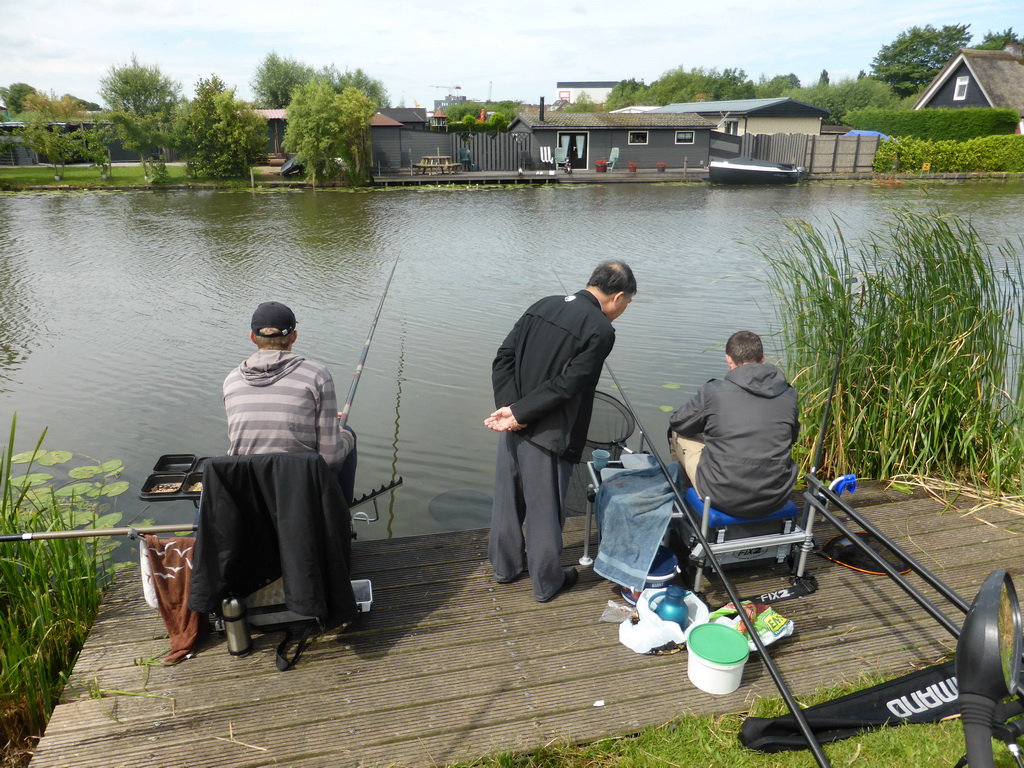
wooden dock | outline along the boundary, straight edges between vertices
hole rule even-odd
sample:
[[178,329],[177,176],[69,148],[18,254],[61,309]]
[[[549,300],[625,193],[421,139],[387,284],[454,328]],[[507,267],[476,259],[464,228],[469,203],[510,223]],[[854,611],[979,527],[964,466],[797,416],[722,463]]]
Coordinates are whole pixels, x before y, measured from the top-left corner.
[[[292,671],[278,673],[273,660],[279,633],[256,637],[256,652],[243,659],[228,655],[223,638],[212,636],[193,659],[171,668],[152,664],[168,650],[162,620],[143,602],[137,570],[126,569],[111,588],[63,697],[33,757],[31,768],[219,766],[437,766],[507,750],[531,750],[553,741],[587,741],[661,724],[685,713],[742,712],[755,697],[777,693],[764,665],[752,656],[739,691],[727,696],[706,695],[687,681],[685,652],[659,657],[640,656],[618,643],[617,625],[599,620],[612,594],[611,585],[587,568],[576,588],[545,605],[534,602],[528,580],[502,586],[493,583],[486,558],[486,530],[474,531],[355,543],[355,577],[373,580],[374,606],[348,633],[317,637]],[[863,575],[812,556],[810,565],[820,584],[817,593],[774,606],[796,624],[796,633],[769,648],[795,695],[871,672],[901,672],[936,661],[953,650],[956,641],[885,577]],[[969,602],[991,569],[1006,568],[1020,580],[1024,518],[998,508],[966,515],[929,499],[863,489],[850,501]],[[766,573],[731,573],[741,595],[757,594],[787,584],[785,569]],[[577,561],[582,547],[582,518],[571,518],[566,527],[566,564]],[[712,577],[706,588],[713,609],[727,600],[719,582]],[[938,597],[935,602],[959,625],[963,616]],[[821,543],[832,533],[823,525],[816,539]]]

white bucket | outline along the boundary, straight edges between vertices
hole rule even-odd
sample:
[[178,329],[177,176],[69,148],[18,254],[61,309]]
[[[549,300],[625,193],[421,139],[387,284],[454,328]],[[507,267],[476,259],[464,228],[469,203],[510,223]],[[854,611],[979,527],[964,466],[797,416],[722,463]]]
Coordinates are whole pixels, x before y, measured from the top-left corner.
[[687,639],[688,655],[688,678],[698,688],[710,694],[729,694],[739,688],[745,663],[749,655],[749,647],[745,636],[735,629],[721,624],[708,623],[694,626]]

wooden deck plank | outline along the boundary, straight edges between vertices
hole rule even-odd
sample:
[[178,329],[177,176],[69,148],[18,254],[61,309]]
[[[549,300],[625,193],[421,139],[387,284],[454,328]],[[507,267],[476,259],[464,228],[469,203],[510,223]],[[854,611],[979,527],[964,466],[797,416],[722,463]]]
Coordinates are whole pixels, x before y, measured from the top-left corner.
[[[774,685],[759,659],[749,661],[739,692],[713,697],[694,688],[686,676],[686,652],[654,658],[633,653],[619,643],[617,625],[598,620],[612,595],[611,585],[589,570],[582,571],[579,586],[547,605],[534,602],[528,579],[506,586],[493,584],[486,559],[486,530],[355,543],[356,575],[374,582],[374,608],[349,631],[315,638],[294,670],[280,674],[272,661],[278,634],[256,635],[256,652],[242,660],[228,656],[223,639],[213,636],[192,659],[174,668],[139,664],[165,654],[168,643],[158,615],[142,603],[136,573],[114,584],[33,760],[32,767],[124,766],[432,766],[502,750],[535,748],[553,739],[586,741],[666,722],[685,712],[719,713],[744,710],[755,695],[775,695]],[[862,575],[811,556],[808,566],[821,585],[815,594],[775,606],[796,624],[796,634],[769,649],[795,695],[871,672],[899,672],[938,660],[955,646],[954,638],[884,577]],[[968,601],[989,571],[1004,566],[1017,575],[1024,520],[997,509],[968,516],[928,499],[875,489],[859,498],[877,503],[864,516],[896,539]],[[787,585],[785,567],[755,572],[729,571],[741,595],[750,595]],[[571,518],[566,527],[566,563],[576,561],[582,549],[582,518]],[[963,616],[914,575],[911,581],[959,626]],[[707,599],[715,607],[728,598],[713,575],[707,583]],[[830,531],[823,524],[816,539],[823,542]]]

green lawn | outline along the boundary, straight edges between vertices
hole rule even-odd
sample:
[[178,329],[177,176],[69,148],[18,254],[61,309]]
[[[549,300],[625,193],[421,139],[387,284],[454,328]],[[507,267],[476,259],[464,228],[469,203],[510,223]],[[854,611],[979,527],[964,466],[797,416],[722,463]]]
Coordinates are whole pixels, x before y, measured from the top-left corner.
[[[46,185],[53,188],[114,188],[126,186],[146,186],[150,184],[145,178],[141,165],[114,165],[111,169],[106,180],[102,180],[99,168],[85,165],[66,166],[63,178],[58,182],[51,166],[0,166],[0,189],[15,190]],[[207,180],[199,181],[187,178],[184,165],[167,165],[166,170],[169,177],[167,181],[152,185],[156,187],[177,184],[200,183],[229,188],[250,185],[250,178],[229,180]],[[274,174],[256,173],[256,181],[282,180],[280,176]]]

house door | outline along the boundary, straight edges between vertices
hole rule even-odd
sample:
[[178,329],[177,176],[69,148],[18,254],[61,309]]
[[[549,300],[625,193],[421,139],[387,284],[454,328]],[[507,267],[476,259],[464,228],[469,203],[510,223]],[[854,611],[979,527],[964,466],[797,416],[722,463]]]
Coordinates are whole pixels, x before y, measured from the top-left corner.
[[566,149],[568,158],[573,169],[586,169],[588,166],[588,133],[565,133],[563,132],[558,134],[558,138],[559,146]]

